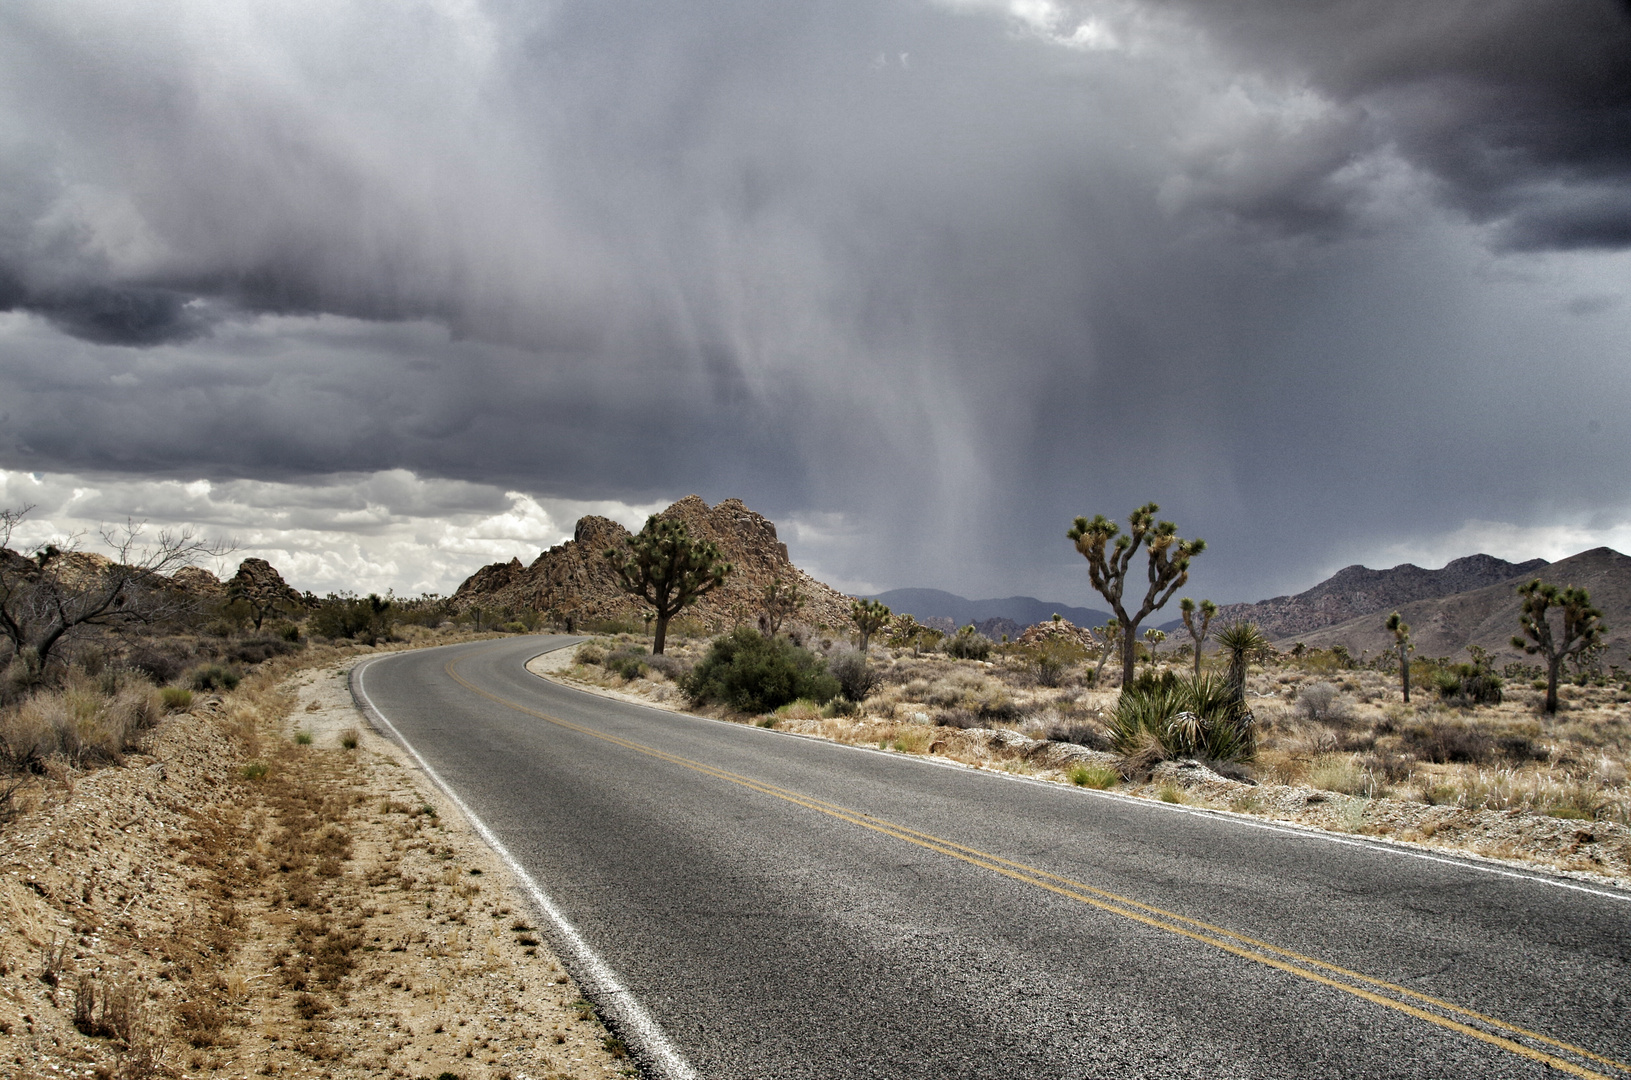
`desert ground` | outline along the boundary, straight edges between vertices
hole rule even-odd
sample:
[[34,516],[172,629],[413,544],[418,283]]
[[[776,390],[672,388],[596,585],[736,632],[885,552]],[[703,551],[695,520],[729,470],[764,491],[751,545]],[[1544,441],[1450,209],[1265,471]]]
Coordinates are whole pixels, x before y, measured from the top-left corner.
[[145,731],[120,765],[76,768],[59,761],[12,796],[12,818],[0,835],[0,1071],[16,1077],[252,1077],[596,1078],[634,1072],[533,924],[533,915],[502,864],[394,744],[373,733],[353,706],[346,682],[350,667],[376,650],[366,646],[312,646],[296,657],[269,661],[231,693],[202,695]]

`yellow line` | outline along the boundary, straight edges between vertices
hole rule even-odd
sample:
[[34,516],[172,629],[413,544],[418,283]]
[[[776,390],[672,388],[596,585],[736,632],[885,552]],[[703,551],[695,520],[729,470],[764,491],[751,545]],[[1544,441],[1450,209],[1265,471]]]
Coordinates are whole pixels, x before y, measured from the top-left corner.
[[[550,723],[652,757],[765,794],[996,873],[1147,926],[1215,947],[1225,952],[1349,994],[1588,1080],[1613,1080],[1601,1073],[1506,1037],[1421,1008],[1412,1000],[1631,1075],[1631,1067],[1605,1056],[1416,991],[1179,914],[867,814],[551,716],[483,690],[463,678],[455,669],[467,656],[450,660],[443,669],[459,685],[488,700]],[[1411,1001],[1385,996],[1352,981],[1391,992]]]

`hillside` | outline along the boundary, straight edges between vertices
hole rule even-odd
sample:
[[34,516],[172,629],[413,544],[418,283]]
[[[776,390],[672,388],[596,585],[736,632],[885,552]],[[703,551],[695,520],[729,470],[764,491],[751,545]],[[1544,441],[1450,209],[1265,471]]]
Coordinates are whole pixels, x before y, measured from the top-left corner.
[[[603,517],[589,516],[578,520],[572,540],[544,551],[527,567],[517,559],[481,568],[461,585],[451,600],[461,609],[478,606],[546,612],[581,619],[640,617],[646,606],[622,591],[602,552],[625,545],[632,536],[622,525]],[[774,578],[797,583],[807,602],[796,620],[813,626],[848,627],[851,600],[793,565],[771,522],[733,498],[711,508],[699,496],[690,495],[669,506],[660,517],[683,520],[692,536],[716,543],[734,569],[724,586],[706,595],[685,613],[718,630],[757,618],[761,594]]]
[[[1456,656],[1469,645],[1478,645],[1502,661],[1523,657],[1509,642],[1518,629],[1521,605],[1516,590],[1518,584],[1536,577],[1551,584],[1585,587],[1604,616],[1608,662],[1623,663],[1631,641],[1631,558],[1603,546],[1527,572],[1505,581],[1448,596],[1421,599],[1396,606],[1410,627],[1418,656]],[[1392,638],[1382,624],[1392,606],[1293,638],[1312,647],[1343,644],[1356,655],[1365,650],[1373,655],[1391,646]],[[1292,635],[1281,635],[1282,646],[1292,640]]]
[[1307,635],[1379,611],[1385,614],[1409,604],[1468,592],[1519,579],[1527,580],[1549,565],[1541,559],[1515,564],[1483,553],[1454,560],[1440,570],[1427,570],[1408,563],[1378,571],[1359,565],[1349,566],[1305,592],[1247,604],[1223,605],[1214,623],[1219,626],[1241,620],[1253,621],[1272,641],[1294,637],[1307,641]]

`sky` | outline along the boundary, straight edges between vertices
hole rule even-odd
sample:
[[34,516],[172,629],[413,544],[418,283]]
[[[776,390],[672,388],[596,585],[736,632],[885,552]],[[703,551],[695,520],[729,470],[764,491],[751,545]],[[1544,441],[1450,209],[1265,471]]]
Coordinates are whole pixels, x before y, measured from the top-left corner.
[[973,597],[1025,594],[1092,607],[1085,564],[1064,535],[1076,515],[1124,517],[1145,501],[1207,544],[1185,592],[1230,603],[1305,589],[1345,564],[1434,566],[1478,550],[1516,560],[1631,540],[1631,5],[1624,0],[821,0],[791,5],[749,0],[11,0],[0,9],[0,507],[32,507],[16,546],[137,522],[231,540],[303,589],[447,593],[483,562],[534,557],[591,512],[631,525],[685,494],[741,499],[776,523],[798,565],[847,592],[934,586]]

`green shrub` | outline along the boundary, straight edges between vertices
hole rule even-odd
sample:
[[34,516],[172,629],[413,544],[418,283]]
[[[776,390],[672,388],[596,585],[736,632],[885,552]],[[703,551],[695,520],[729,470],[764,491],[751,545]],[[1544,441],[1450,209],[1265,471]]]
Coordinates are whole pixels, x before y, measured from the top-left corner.
[[308,628],[312,633],[335,640],[349,638],[371,645],[390,638],[396,619],[393,600],[372,594],[362,598],[343,594],[331,594],[323,600],[308,622]]
[[1079,764],[1069,769],[1068,778],[1073,784],[1099,790],[1105,790],[1114,786],[1121,779],[1115,769],[1103,766]]
[[242,677],[237,670],[231,667],[219,664],[210,664],[195,669],[190,676],[192,690],[203,691],[222,690],[231,691],[239,685]]
[[166,711],[183,711],[190,707],[193,701],[193,690],[187,687],[169,686],[161,690],[161,699]]
[[823,704],[840,695],[839,681],[827,671],[820,658],[782,638],[768,639],[748,627],[739,627],[730,634],[715,640],[706,655],[682,682],[682,689],[694,702],[723,704],[745,712],[765,713],[803,697]]
[[1487,669],[1470,664],[1461,663],[1441,670],[1435,674],[1433,688],[1441,700],[1463,706],[1500,704],[1503,699],[1503,679]]
[[957,659],[988,660],[992,645],[989,639],[978,633],[971,624],[962,628],[946,641],[945,648],[947,655]]
[[1178,678],[1169,670],[1158,677],[1147,671],[1121,694],[1109,725],[1113,744],[1123,754],[1140,750],[1153,740],[1168,757],[1196,757],[1217,761],[1249,759],[1255,752],[1255,730],[1253,714],[1235,701],[1228,679],[1204,675],[1198,680]]

